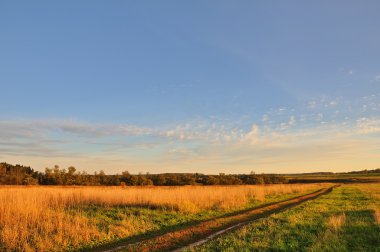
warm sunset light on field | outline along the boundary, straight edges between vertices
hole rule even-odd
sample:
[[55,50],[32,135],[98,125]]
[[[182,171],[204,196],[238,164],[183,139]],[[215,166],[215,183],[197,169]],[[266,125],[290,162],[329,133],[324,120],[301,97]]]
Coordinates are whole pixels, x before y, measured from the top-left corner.
[[24,252],[77,251],[105,252],[124,251],[147,252],[244,251],[380,251],[380,1],[366,0],[301,1],[197,0],[188,1],[156,0],[101,1],[97,0],[34,1],[0,1],[0,251]]
[[131,172],[199,172],[206,173],[293,172],[344,171],[376,168],[380,157],[380,103],[379,34],[376,29],[378,22],[375,3],[367,4],[331,4],[279,3],[273,6],[268,3],[257,4],[246,2],[238,4],[210,1],[178,4],[120,3],[106,4],[98,2],[89,6],[85,3],[5,4],[1,7],[2,38],[0,44],[2,49],[0,82],[2,97],[0,101],[0,159],[13,163],[28,164],[41,171],[56,164],[66,167],[73,165],[79,169],[91,172],[102,169],[111,174],[127,170]]

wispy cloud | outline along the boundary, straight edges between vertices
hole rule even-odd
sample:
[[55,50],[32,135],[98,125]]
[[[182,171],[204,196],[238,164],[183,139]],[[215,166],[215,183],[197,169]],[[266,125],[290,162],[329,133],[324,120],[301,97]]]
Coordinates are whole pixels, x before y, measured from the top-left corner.
[[380,75],[376,75],[374,79],[375,82],[380,82]]
[[265,113],[262,117],[262,122],[264,122],[264,123],[269,121],[269,116],[266,114]]
[[355,72],[355,70],[351,68],[347,68],[343,67],[339,69],[339,72],[345,75],[349,76],[354,74]]
[[[265,172],[296,171],[307,171],[324,169],[358,169],[362,167],[370,168],[375,166],[380,157],[379,145],[377,141],[380,131],[380,118],[378,114],[380,103],[378,94],[373,94],[349,103],[340,98],[330,98],[324,97],[307,102],[304,107],[296,109],[285,107],[275,108],[255,117],[243,115],[241,119],[235,120],[217,117],[199,118],[183,122],[166,125],[144,126],[129,124],[95,123],[73,120],[0,120],[0,160],[18,163],[25,161],[39,169],[56,163],[78,165],[85,170],[110,168],[110,172],[119,172],[125,169],[135,172],[141,171],[162,172],[198,171],[203,172],[248,172],[253,169]],[[353,159],[354,153],[356,153],[353,163],[346,162]],[[360,160],[364,166],[358,167]]]
[[371,133],[380,132],[380,118],[368,118],[364,117],[357,120],[357,132],[360,134],[366,134]]

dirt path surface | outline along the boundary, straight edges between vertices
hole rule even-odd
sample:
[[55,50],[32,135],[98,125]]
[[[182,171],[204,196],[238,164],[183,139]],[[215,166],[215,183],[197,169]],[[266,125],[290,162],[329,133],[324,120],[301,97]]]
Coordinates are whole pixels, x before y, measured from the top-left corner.
[[233,215],[221,217],[206,221],[200,223],[189,227],[184,227],[182,230],[170,231],[165,234],[139,241],[135,243],[128,243],[128,242],[105,246],[92,250],[97,252],[132,251],[144,252],[153,251],[174,251],[176,252],[196,246],[200,245],[226,232],[256,220],[284,210],[288,208],[293,207],[306,201],[314,199],[320,196],[331,192],[333,188],[338,186],[337,185],[330,187],[321,189],[312,193],[307,194],[286,200],[278,202],[266,204],[261,206],[243,211]]

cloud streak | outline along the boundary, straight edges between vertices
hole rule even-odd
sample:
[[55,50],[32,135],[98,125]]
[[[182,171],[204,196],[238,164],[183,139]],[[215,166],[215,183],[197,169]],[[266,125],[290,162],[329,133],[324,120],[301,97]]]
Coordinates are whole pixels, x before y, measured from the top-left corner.
[[[245,115],[234,120],[215,116],[204,119],[199,118],[183,122],[166,125],[144,126],[129,124],[95,123],[73,120],[46,119],[36,120],[0,120],[0,160],[9,162],[29,164],[40,170],[47,166],[58,163],[64,165],[75,165],[87,170],[104,169],[112,173],[127,169],[133,172],[143,171],[158,172],[202,172],[206,173],[221,172],[247,172],[254,170],[261,172],[268,172],[333,170],[368,169],[378,166],[380,147],[377,140],[380,133],[380,118],[378,114],[380,107],[379,94],[372,94],[350,102],[338,98],[322,97],[306,102],[303,107],[296,109],[282,106],[272,109],[256,117]],[[346,160],[355,160],[350,163]]]
[[[27,160],[41,169],[55,161],[70,164],[87,164],[84,168],[88,169],[88,165],[92,163],[94,169],[105,169],[99,165],[109,163],[111,172],[118,172],[128,164],[129,169],[133,172],[144,170],[154,172],[177,171],[197,171],[209,173],[222,171],[227,172],[247,172],[251,169],[258,169],[269,172],[281,172],[281,169],[296,171],[302,167],[312,169],[344,169],[345,165],[350,166],[345,160],[356,154],[361,161],[366,156],[366,160],[363,165],[375,165],[374,158],[380,158],[375,149],[379,147],[372,135],[380,133],[380,118],[372,117],[363,117],[350,124],[340,123],[329,123],[319,126],[297,128],[290,130],[290,127],[296,126],[297,121],[295,116],[290,116],[284,128],[281,124],[273,128],[266,125],[253,124],[247,129],[197,121],[189,123],[179,124],[172,127],[152,128],[118,124],[93,124],[85,122],[58,120],[37,120],[31,121],[21,120],[0,122],[0,156],[4,161]],[[93,160],[103,160],[97,163]]]

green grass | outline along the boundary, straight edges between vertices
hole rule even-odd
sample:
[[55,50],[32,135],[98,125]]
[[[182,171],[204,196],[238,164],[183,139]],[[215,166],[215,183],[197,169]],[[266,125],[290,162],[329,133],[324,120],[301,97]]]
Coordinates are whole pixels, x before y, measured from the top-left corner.
[[[111,235],[102,240],[96,240],[91,243],[87,244],[79,249],[85,251],[88,249],[108,244],[116,244],[120,242],[134,242],[142,239],[156,236],[167,232],[176,230],[199,223],[199,222],[226,215],[232,214],[245,209],[255,207],[260,205],[287,199],[308,193],[307,191],[302,193],[282,194],[269,196],[263,201],[252,201],[246,207],[226,210],[209,210],[196,213],[184,213],[179,211],[175,211],[167,209],[153,209],[142,207],[130,207],[126,206],[114,207],[106,207],[94,206],[81,209],[81,213],[92,220],[96,221],[98,229],[114,235],[115,231],[109,232],[111,230],[120,227],[121,233],[123,225],[129,225],[125,223],[125,219],[135,228],[132,232],[117,236]],[[78,213],[74,208],[71,213],[74,215]],[[69,248],[66,250],[79,250],[76,248]]]
[[[380,208],[380,199],[371,196],[360,189],[360,186],[351,186],[346,185],[337,188],[331,193],[283,212],[255,222],[209,242],[192,250],[199,251],[380,251],[380,225],[376,224],[373,213],[373,208]],[[334,229],[330,223],[331,217],[345,214],[345,219],[340,227]],[[372,185],[378,188],[380,185]]]

